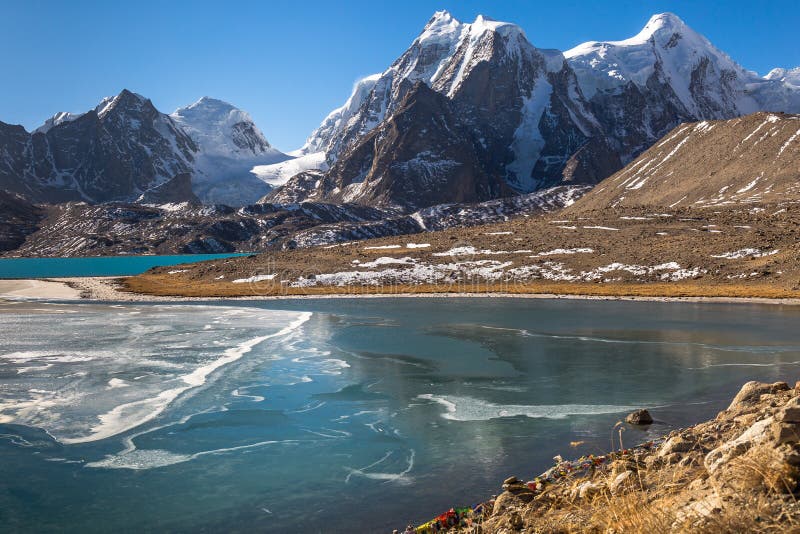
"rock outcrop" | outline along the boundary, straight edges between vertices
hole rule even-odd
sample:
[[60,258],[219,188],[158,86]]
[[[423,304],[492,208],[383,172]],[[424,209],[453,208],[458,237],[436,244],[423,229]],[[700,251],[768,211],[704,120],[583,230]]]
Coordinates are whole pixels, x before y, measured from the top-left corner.
[[44,210],[30,203],[20,196],[0,190],[0,253],[16,249],[23,243],[28,235],[36,231],[39,223],[44,216]]
[[791,389],[784,381],[770,384],[750,382],[743,386],[729,407],[712,420],[670,433],[662,444],[650,450],[637,448],[608,455],[609,462],[579,475],[569,476],[531,492],[530,498],[519,499],[517,488],[521,483],[515,478],[505,480],[502,494],[484,505],[491,511],[478,528],[481,533],[548,532],[794,532],[800,523],[800,510],[794,497],[800,478],[800,388]]

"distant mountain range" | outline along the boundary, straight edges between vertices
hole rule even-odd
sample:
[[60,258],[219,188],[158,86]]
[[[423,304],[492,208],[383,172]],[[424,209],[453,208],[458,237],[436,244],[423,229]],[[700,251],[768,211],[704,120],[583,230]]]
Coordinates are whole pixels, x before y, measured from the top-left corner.
[[[124,89],[118,96],[104,99],[96,108],[80,114],[58,113],[30,134],[22,127],[0,123],[0,188],[20,194],[36,202],[55,203],[69,201],[96,203],[115,201],[135,202],[157,197],[239,205],[252,202],[269,191],[271,187],[249,172],[254,165],[281,161],[290,158],[269,145],[263,135],[246,113],[222,101],[205,98],[170,115],[162,114],[147,98]],[[183,175],[189,176],[190,188],[183,182]]]
[[742,68],[672,13],[654,15],[636,36],[619,42],[590,41],[565,52],[535,49],[518,26],[478,17],[471,25],[459,22],[446,12],[437,12],[408,50],[385,71],[359,81],[346,105],[332,112],[309,138],[302,153],[325,152],[328,171],[299,175],[267,198],[291,202],[305,199],[360,202],[411,209],[446,201],[478,201],[563,184],[593,184],[615,172],[680,123],[700,120],[727,119],[759,111],[800,112],[799,70],[776,69],[763,78]]
[[616,172],[681,123],[734,118],[759,111],[800,113],[800,69],[775,69],[763,77],[744,69],[673,14],[656,14],[634,38],[614,42],[591,41],[564,52],[535,48],[519,26],[479,16],[473,23],[462,23],[444,11],[436,13],[408,49],[383,72],[361,79],[345,104],[328,115],[300,149],[287,155],[272,147],[247,113],[227,103],[206,97],[169,115],[158,111],[149,99],[126,90],[82,114],[59,112],[32,132],[0,122],[0,187],[36,203],[88,202],[169,203],[183,202],[240,206],[256,202],[362,204],[399,213],[447,203],[473,203],[534,192],[556,186],[593,185]]

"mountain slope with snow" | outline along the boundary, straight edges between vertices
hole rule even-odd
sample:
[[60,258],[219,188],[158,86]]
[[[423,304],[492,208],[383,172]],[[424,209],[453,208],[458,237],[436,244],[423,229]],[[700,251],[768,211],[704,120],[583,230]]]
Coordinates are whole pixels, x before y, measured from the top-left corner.
[[189,106],[177,110],[169,116],[190,135],[199,148],[194,163],[193,191],[205,202],[235,205],[245,205],[256,201],[270,190],[270,186],[252,172],[253,167],[281,162],[291,158],[271,146],[248,114],[226,102],[208,97],[204,97]]
[[763,77],[768,80],[776,80],[795,87],[800,87],[800,67],[796,67],[791,69],[775,68]]
[[653,209],[748,207],[769,204],[800,202],[800,115],[759,112],[740,118],[684,124],[679,126],[622,170],[602,182],[573,206],[572,210],[584,210],[649,206]]
[[479,16],[472,24],[461,23],[446,12],[437,12],[410,46],[387,70],[358,84],[347,104],[329,116],[305,148],[324,149],[330,169],[319,179],[310,180],[304,173],[270,198],[315,199],[338,202],[356,202],[405,209],[415,209],[445,202],[478,202],[519,193],[526,193],[563,182],[590,183],[619,168],[619,162],[608,156],[601,130],[580,94],[576,80],[560,52],[537,49],[528,42],[520,26]]
[[254,203],[272,188],[251,171],[254,167],[284,161],[290,157],[271,147],[248,114],[227,103],[206,97],[168,116],[160,112],[143,96],[124,90],[118,95],[106,98],[92,110],[84,113],[57,113],[30,134],[23,127],[0,124],[0,187],[25,196],[33,201],[53,203],[74,200],[96,203],[114,201],[145,201],[149,198],[180,198],[184,200],[241,205]]
[[0,126],[0,150],[4,164],[0,169],[0,185],[38,202],[58,202],[70,200],[81,200],[94,203],[118,200],[134,200],[151,188],[160,187],[180,175],[191,171],[197,149],[193,141],[170,117],[159,112],[148,99],[124,89],[118,96],[106,99],[94,109],[79,115],[59,114],[31,135],[21,127]]
[[564,53],[576,74],[584,96],[588,99],[592,110],[604,127],[613,146],[619,150],[623,161],[628,161],[683,121],[727,119],[759,111],[800,112],[800,92],[779,81],[760,77],[744,69],[674,14],[663,13],[653,16],[637,35],[622,41],[593,41],[584,43]]
[[[530,44],[519,26],[478,16],[473,23],[462,23],[443,10],[432,18],[408,49],[383,72],[358,82],[345,105],[331,113],[308,139],[302,153],[324,152],[329,169],[311,181],[308,168],[278,196],[298,200],[307,198],[360,202],[415,209],[430,202],[477,201],[491,196],[528,192],[565,182],[595,183],[634,158],[681,122],[732,118],[759,111],[800,112],[799,70],[776,69],[764,78],[746,70],[672,13],[655,14],[636,36],[620,41],[591,41],[564,53],[538,49]],[[440,120],[418,127],[429,117],[404,104],[421,83],[444,97]],[[410,98],[419,103],[419,94]]]

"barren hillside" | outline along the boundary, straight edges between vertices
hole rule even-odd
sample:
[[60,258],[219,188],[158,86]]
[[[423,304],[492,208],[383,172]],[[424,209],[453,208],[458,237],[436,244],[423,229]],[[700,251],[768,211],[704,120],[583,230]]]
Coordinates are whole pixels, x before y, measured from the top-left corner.
[[800,115],[756,113],[745,117],[729,120],[696,122],[679,126],[625,168],[605,180],[570,209],[574,212],[611,207],[651,206],[674,207],[714,207],[766,203],[800,201]]

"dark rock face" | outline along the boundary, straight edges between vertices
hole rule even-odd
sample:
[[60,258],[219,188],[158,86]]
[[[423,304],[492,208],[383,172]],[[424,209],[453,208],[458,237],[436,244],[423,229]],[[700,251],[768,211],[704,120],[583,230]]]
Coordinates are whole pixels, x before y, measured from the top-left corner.
[[36,231],[41,220],[44,216],[44,210],[28,202],[21,196],[0,190],[0,252],[13,250],[17,248],[24,242],[26,237]]
[[191,139],[168,116],[158,112],[149,100],[125,90],[114,98],[103,102],[97,108],[73,119],[29,135],[23,128],[0,124],[0,150],[10,155],[0,177],[3,188],[23,194],[34,202],[57,202],[79,200],[91,202],[133,201],[149,189],[160,186],[181,174],[190,172],[193,155],[197,148]]
[[441,12],[431,20],[417,40],[371,87],[357,113],[337,133],[326,127],[326,139],[318,145],[328,147],[329,172],[300,175],[266,198],[272,200],[354,202],[410,211],[447,202],[479,202],[538,190],[565,182],[576,184],[592,183],[621,167],[618,159],[598,137],[602,134],[580,95],[576,79],[560,52],[538,50],[531,45],[517,26],[479,19],[472,25],[464,25]]
[[324,196],[333,200],[401,207],[407,209],[449,202],[475,202],[514,193],[486,164],[487,153],[480,145],[474,133],[459,122],[449,100],[420,82],[408,93],[397,113],[366,136],[330,169],[323,183]]
[[640,409],[633,412],[627,415],[625,421],[630,424],[637,425],[648,425],[653,423],[654,421],[648,410],[644,409]]
[[674,93],[659,78],[655,72],[648,80],[646,85],[643,89],[632,83],[628,83],[620,92],[597,93],[589,101],[590,109],[604,127],[608,140],[613,146],[614,151],[626,162],[648,148],[656,141],[678,124],[693,119],[683,108]]
[[364,220],[353,222],[341,222],[333,224],[322,224],[297,233],[292,237],[296,244],[303,247],[382,237],[412,234],[428,231],[435,231],[458,227],[467,227],[504,221],[515,216],[534,215],[562,209],[579,198],[591,188],[587,186],[560,186],[525,195],[519,195],[473,204],[445,204],[427,207],[410,214],[396,214],[386,213],[380,220]]
[[538,214],[563,207],[578,198],[587,188],[560,187],[552,190],[471,205],[453,204],[430,207],[410,215],[353,204],[332,204],[313,202],[294,204],[257,204],[237,209],[222,205],[202,206],[185,202],[171,202],[170,187],[180,188],[188,186],[186,175],[180,175],[160,188],[151,191],[157,204],[106,203],[98,206],[72,202],[54,206],[36,207],[18,196],[0,192],[0,252],[15,256],[90,256],[126,253],[153,253],[162,254],[228,252],[234,251],[253,252],[332,244],[375,237],[405,235],[424,231],[507,220],[511,215]]
[[369,218],[376,219],[386,214],[367,208],[353,207],[297,205],[289,206],[260,205],[236,209],[225,206],[198,206],[187,203],[154,205],[111,203],[96,205],[74,202],[48,207],[20,245],[8,250],[11,256],[90,256],[126,253],[148,253],[165,254],[243,251],[252,252],[267,250],[272,246],[277,246],[297,232],[320,224],[341,221],[357,221]]
[[191,174],[187,173],[181,173],[168,181],[144,192],[137,200],[144,204],[171,204],[187,202],[191,204],[197,205],[201,204],[200,200],[194,193],[192,189]]
[[31,135],[21,126],[7,124],[0,121],[0,189],[24,195],[31,194],[33,185],[22,179],[27,172],[30,159],[28,154],[31,149]]
[[[462,24],[446,12],[436,13],[410,47],[384,72],[361,80],[345,106],[333,112],[309,138],[305,151],[325,151],[330,169],[322,179],[290,181],[285,187],[295,202],[305,199],[358,202],[411,210],[441,202],[475,202],[512,194],[527,193],[560,184],[594,184],[617,171],[682,122],[737,117],[759,110],[800,112],[800,89],[779,80],[763,79],[743,69],[675,16],[667,13],[653,16],[639,35],[622,42],[588,42],[564,53],[532,47],[519,27],[479,17],[471,24]],[[271,198],[282,198],[282,191]]]
[[323,195],[322,190],[318,188],[317,183],[324,179],[324,173],[316,170],[311,170],[296,174],[285,184],[279,188],[272,191],[258,201],[261,203],[272,203],[285,204],[319,200]]

